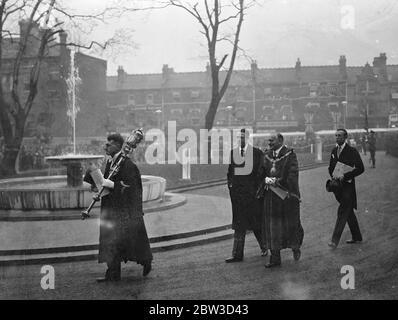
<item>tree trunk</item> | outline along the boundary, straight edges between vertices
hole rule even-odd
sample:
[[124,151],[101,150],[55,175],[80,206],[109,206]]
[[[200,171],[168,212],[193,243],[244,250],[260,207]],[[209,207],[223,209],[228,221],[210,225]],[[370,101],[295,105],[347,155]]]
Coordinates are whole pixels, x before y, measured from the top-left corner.
[[13,129],[12,127],[11,120],[7,114],[7,112],[4,112],[5,107],[4,102],[0,98],[0,103],[4,103],[0,106],[2,108],[0,114],[2,117],[2,125],[4,145],[5,148],[3,158],[0,164],[0,176],[15,176],[17,172],[17,164],[18,154],[22,144],[24,133],[24,127],[26,116],[21,113],[18,117],[14,124]]
[[9,141],[5,141],[4,157],[1,163],[0,173],[3,177],[10,176],[15,176],[17,172],[16,169],[17,160],[19,151],[22,141],[23,140],[19,138],[15,138]]
[[205,129],[210,130],[213,128],[214,121],[219,103],[219,99],[213,96],[210,103],[208,111],[206,114],[205,121]]
[[[219,99],[218,98],[213,96],[210,103],[208,111],[206,114],[205,121],[205,129],[207,129],[210,133],[210,131],[213,127],[213,126],[219,103]],[[210,165],[211,161],[211,138],[212,137],[208,136],[207,146],[208,158],[208,162]]]

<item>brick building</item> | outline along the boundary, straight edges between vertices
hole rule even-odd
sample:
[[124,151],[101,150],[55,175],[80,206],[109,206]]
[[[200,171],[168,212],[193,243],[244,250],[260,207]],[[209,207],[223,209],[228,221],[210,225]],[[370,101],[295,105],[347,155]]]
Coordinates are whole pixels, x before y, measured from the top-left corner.
[[[52,44],[48,49],[41,68],[37,95],[26,123],[25,137],[47,134],[52,137],[71,137],[71,126],[67,114],[68,104],[66,80],[69,75],[71,50],[67,48],[67,34],[63,31],[56,40],[57,45]],[[81,136],[105,135],[104,125],[106,118],[106,79],[107,61],[78,52],[75,55],[75,64],[79,69],[79,74],[82,81],[78,93],[78,105],[80,109],[76,122],[76,135]],[[13,66],[20,42],[20,38],[9,39],[5,38],[3,42],[2,71],[0,69],[0,77],[4,95],[10,97],[11,90]],[[36,24],[32,29],[30,39],[22,64],[20,79],[20,94],[24,100],[29,92],[29,76],[31,68],[35,60],[35,54],[39,45],[40,33],[44,31]],[[23,35],[27,29],[27,22],[20,20],[20,34]]]
[[[238,70],[234,71],[229,87],[219,107],[214,126],[230,126],[253,125],[257,131],[266,130],[277,130],[286,131],[332,129],[337,126],[345,125],[350,128],[362,128],[365,123],[365,111],[368,115],[369,126],[387,126],[389,114],[396,113],[398,102],[398,65],[387,65],[387,57],[383,52],[379,57],[375,57],[372,65],[349,67],[344,55],[339,58],[338,64],[326,66],[302,66],[299,58],[293,68],[259,68],[254,61],[250,70]],[[120,66],[117,76],[107,77],[109,128],[120,131],[128,131],[137,126],[150,127],[161,127],[168,121],[175,120],[180,127],[200,127],[204,125],[204,120],[209,104],[211,80],[208,66],[204,72],[188,72],[178,73],[165,64],[160,74],[127,74]],[[226,75],[222,72],[221,79]]]

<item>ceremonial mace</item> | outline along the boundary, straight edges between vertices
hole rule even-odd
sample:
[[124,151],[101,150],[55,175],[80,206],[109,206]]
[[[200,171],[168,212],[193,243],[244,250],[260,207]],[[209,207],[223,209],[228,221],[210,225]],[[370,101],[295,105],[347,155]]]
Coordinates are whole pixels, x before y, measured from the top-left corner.
[[[144,137],[142,129],[138,129],[133,131],[127,139],[125,143],[120,157],[109,174],[107,178],[111,180],[119,171],[122,165],[128,156],[137,146],[143,139]],[[90,212],[93,207],[101,198],[101,196],[104,191],[105,187],[102,187],[100,191],[93,198],[93,200],[88,208],[81,213],[83,220],[90,217]]]

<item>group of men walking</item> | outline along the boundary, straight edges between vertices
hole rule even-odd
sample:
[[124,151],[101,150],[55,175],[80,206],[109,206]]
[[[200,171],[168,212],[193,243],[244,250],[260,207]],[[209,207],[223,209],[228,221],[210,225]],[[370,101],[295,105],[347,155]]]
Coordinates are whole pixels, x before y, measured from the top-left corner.
[[[294,150],[283,144],[284,140],[282,134],[278,133],[271,135],[268,142],[269,148],[264,152],[248,143],[249,133],[243,128],[239,135],[240,145],[231,151],[231,161],[228,171],[228,185],[232,205],[234,237],[232,256],[226,260],[227,263],[243,261],[246,230],[252,230],[258,242],[263,256],[271,253],[269,262],[265,264],[266,268],[281,266],[281,249],[292,249],[294,261],[300,260],[304,233],[300,218],[300,208],[299,169],[297,157]],[[344,228],[347,222],[353,238],[346,243],[352,244],[362,242],[362,236],[354,211],[357,207],[357,202],[355,184],[355,178],[364,172],[364,167],[358,151],[347,143],[348,134],[345,129],[338,129],[335,134],[336,146],[332,151],[328,171],[336,187],[332,190],[339,204],[336,223],[329,246],[334,249],[338,246]],[[350,169],[338,175],[335,169],[337,164]],[[245,173],[241,170],[248,166],[250,173]]]
[[[242,129],[239,135],[239,146],[231,151],[231,160],[227,175],[232,207],[234,238],[232,256],[225,261],[229,263],[243,261],[245,239],[247,230],[252,230],[258,242],[263,256],[271,255],[264,267],[269,268],[281,266],[281,250],[289,248],[292,252],[294,260],[300,260],[304,233],[300,217],[299,165],[294,150],[286,146],[282,134],[278,133],[271,136],[268,141],[269,149],[263,152],[249,143],[249,131]],[[143,277],[152,270],[152,254],[143,218],[141,176],[137,167],[123,151],[124,139],[120,134],[110,134],[107,139],[104,149],[109,158],[106,164],[102,186],[109,192],[101,198],[99,262],[108,264],[104,278],[98,278],[99,282],[117,281],[121,280],[121,262],[134,261],[143,266]],[[331,154],[329,169],[330,176],[340,187],[332,189],[339,203],[338,216],[330,247],[337,248],[344,227],[347,221],[353,236],[349,243],[356,243],[363,240],[354,211],[356,203],[355,177],[361,174],[364,170],[362,161],[358,151],[347,144],[347,132],[344,128],[336,131],[336,145]],[[354,169],[340,176],[335,176],[335,168],[340,162]],[[88,171],[84,179],[95,188],[95,182]],[[110,172],[121,163],[112,179],[108,179]]]
[[[270,260],[264,267],[269,268],[281,265],[281,259],[280,250],[288,248],[292,249],[294,259],[299,261],[301,254],[300,248],[303,242],[304,233],[300,219],[300,202],[298,161],[295,152],[283,144],[284,139],[281,134],[275,134],[269,138],[269,149],[264,152],[248,143],[250,133],[243,128],[240,133],[240,146],[231,151],[231,160],[228,170],[228,186],[232,203],[234,238],[232,257],[225,259],[227,263],[243,261],[246,230],[252,230],[259,244],[263,256],[271,252]],[[242,168],[249,168],[250,174],[243,172]]]

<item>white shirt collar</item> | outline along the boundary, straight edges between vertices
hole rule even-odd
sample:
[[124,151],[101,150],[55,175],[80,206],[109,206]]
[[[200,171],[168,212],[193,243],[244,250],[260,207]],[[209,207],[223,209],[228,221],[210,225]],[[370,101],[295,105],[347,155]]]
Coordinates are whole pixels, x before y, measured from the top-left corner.
[[[341,152],[344,148],[346,144],[346,142],[345,142],[341,145],[341,150],[340,148]],[[340,145],[336,144],[337,148],[339,148],[339,146]]]
[[112,165],[113,164],[119,156],[120,155],[122,151],[120,151],[114,155],[111,160]]
[[274,151],[276,157],[277,156],[278,156],[280,152],[284,145],[281,146],[281,147]]
[[[249,143],[247,143],[243,149],[246,154],[247,149],[249,145]],[[240,145],[239,150],[242,150],[242,148]]]

